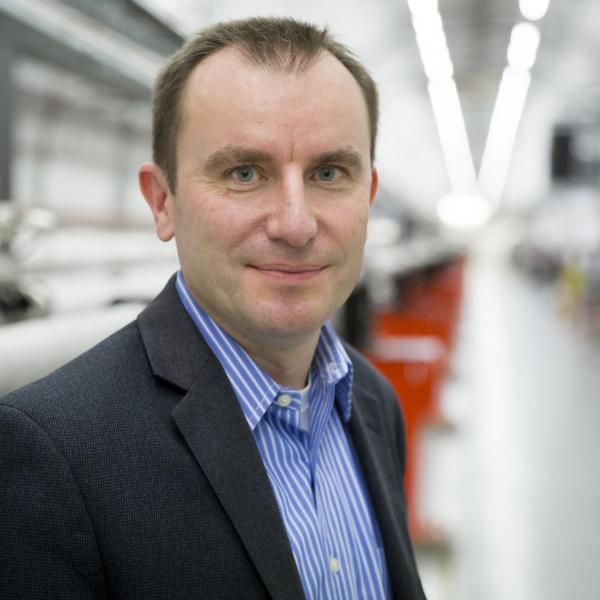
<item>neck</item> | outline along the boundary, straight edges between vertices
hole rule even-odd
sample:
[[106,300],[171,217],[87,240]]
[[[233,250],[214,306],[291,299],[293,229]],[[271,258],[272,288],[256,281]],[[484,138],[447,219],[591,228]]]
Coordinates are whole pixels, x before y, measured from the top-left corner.
[[291,347],[281,348],[275,348],[264,346],[256,346],[243,340],[237,340],[254,361],[276,382],[281,386],[297,389],[302,389],[307,383],[310,369],[319,338],[319,332],[317,335]]

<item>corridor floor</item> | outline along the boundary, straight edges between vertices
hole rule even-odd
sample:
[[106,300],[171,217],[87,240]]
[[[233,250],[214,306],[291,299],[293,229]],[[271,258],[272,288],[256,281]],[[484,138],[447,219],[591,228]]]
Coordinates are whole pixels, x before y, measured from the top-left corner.
[[505,254],[482,247],[469,264],[465,298],[457,345],[443,399],[444,410],[456,427],[453,432],[428,431],[423,440],[423,476],[420,487],[421,510],[430,522],[439,523],[448,533],[454,551],[446,561],[419,556],[423,577],[429,600],[597,600],[600,596],[600,342],[582,328],[559,317],[552,288],[540,286],[512,268]]

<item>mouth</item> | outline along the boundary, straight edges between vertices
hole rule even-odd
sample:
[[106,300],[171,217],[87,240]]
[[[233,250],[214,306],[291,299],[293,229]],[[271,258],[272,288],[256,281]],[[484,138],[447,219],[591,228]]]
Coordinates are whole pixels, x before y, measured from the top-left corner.
[[274,264],[267,264],[263,265],[249,265],[249,267],[255,270],[264,276],[284,281],[292,282],[296,281],[299,282],[308,280],[319,276],[327,267],[322,265],[304,264],[306,265]]

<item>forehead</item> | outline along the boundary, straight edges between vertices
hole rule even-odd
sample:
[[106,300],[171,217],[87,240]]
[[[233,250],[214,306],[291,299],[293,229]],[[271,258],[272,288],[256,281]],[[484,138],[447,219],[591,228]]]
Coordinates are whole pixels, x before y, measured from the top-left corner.
[[275,135],[301,127],[316,131],[320,128],[323,134],[343,130],[368,143],[368,114],[365,100],[357,82],[341,62],[328,52],[323,52],[307,65],[295,70],[254,64],[234,48],[226,48],[215,53],[196,66],[190,75],[182,100],[182,129],[196,128],[207,134],[216,130],[224,131],[233,128],[230,132],[242,135],[241,128],[247,129],[249,133],[261,127]]
[[189,97],[202,88],[211,89],[214,85],[221,86],[226,82],[239,84],[243,85],[243,81],[233,79],[230,75],[235,73],[238,77],[242,74],[251,78],[266,74],[277,75],[281,77],[313,79],[326,72],[333,83],[353,88],[362,95],[358,83],[342,63],[329,52],[324,50],[315,55],[310,61],[297,61],[299,65],[289,67],[285,58],[281,61],[281,66],[277,66],[277,61],[267,64],[259,64],[247,57],[240,47],[232,46],[220,50],[209,56],[194,67],[187,82],[183,97]]

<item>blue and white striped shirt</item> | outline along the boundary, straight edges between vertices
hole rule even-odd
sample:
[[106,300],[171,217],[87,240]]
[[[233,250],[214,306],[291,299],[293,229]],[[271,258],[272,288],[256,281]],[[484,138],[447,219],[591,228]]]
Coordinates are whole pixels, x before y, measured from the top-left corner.
[[[352,363],[329,323],[323,327],[311,369],[309,392],[281,387],[253,361],[234,339],[217,325],[192,298],[180,271],[175,286],[184,306],[226,372],[255,439],[271,483],[288,536],[306,596],[310,599],[380,599],[388,597],[387,570],[377,525],[350,441],[344,430],[340,416],[346,423],[351,417]],[[303,408],[308,408],[308,419],[303,418]]]

